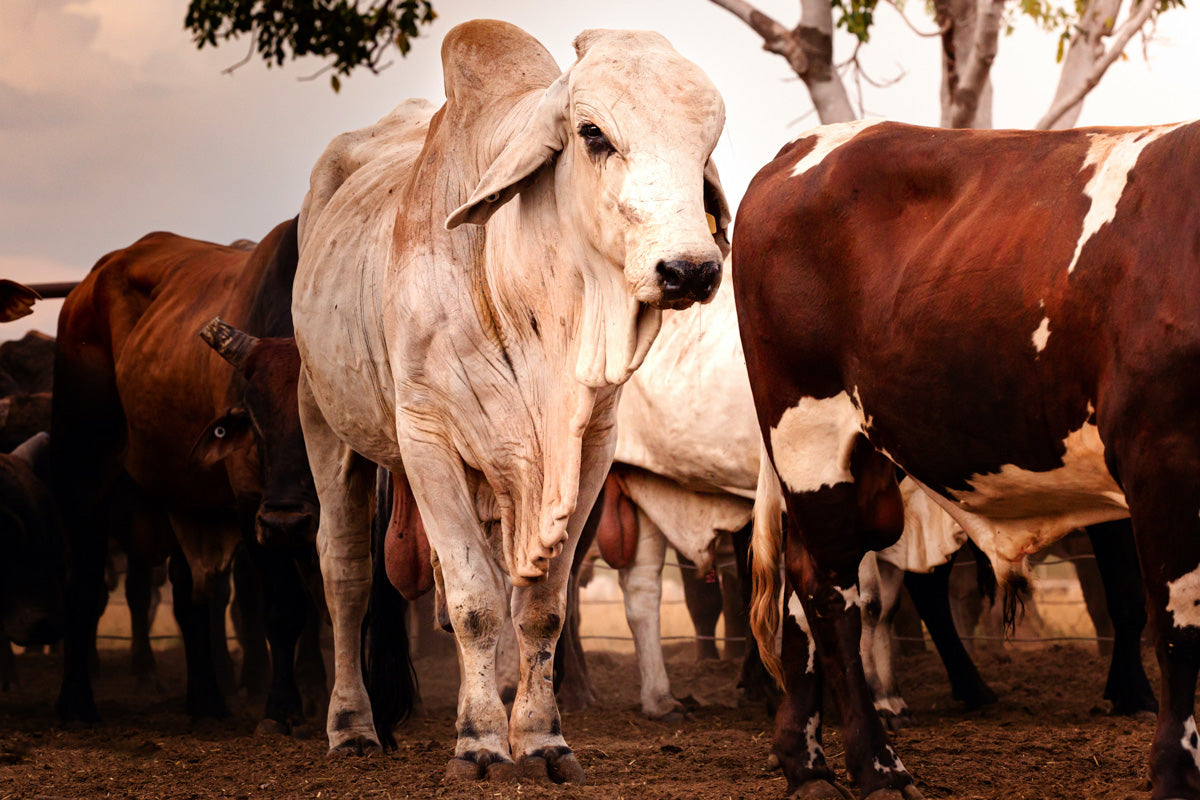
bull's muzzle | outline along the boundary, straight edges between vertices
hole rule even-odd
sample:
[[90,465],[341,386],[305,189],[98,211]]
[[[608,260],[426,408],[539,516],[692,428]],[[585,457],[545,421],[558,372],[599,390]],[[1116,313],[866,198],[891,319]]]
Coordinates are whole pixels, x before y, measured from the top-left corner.
[[685,308],[697,302],[707,302],[715,293],[721,281],[721,265],[719,261],[707,260],[701,261],[678,259],[659,261],[656,266],[656,273],[661,294],[661,298],[658,304],[660,308],[677,309]]
[[303,506],[277,506],[263,505],[256,514],[256,531],[259,544],[269,547],[300,547],[315,545],[317,529],[317,515]]

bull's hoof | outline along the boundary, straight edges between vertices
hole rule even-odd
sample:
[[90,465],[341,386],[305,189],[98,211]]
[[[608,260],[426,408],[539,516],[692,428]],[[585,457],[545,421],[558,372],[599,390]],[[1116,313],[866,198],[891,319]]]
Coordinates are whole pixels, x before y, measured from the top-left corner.
[[100,718],[93,700],[89,697],[83,698],[70,693],[64,692],[59,698],[56,704],[56,711],[60,719],[64,722],[81,722],[87,724],[95,724],[100,722]]
[[289,734],[289,726],[285,723],[278,720],[268,718],[264,718],[257,725],[254,732],[255,737],[286,736]]
[[880,709],[879,714],[881,721],[888,732],[892,734],[898,733],[902,729],[912,724],[912,716],[906,709],[898,713]]
[[328,754],[332,757],[372,757],[382,752],[382,747],[376,739],[363,735],[352,736],[337,744],[331,746]]
[[661,704],[658,708],[654,709],[643,706],[643,714],[653,721],[669,724],[677,724],[691,717],[685,706],[674,698],[670,698],[669,702]]
[[866,796],[865,800],[925,800],[923,795],[913,784],[909,784],[899,789],[890,788],[877,790]]
[[447,764],[443,780],[447,783],[456,783],[480,780],[484,778],[493,783],[506,783],[513,782],[520,776],[518,766],[505,756],[485,751],[479,751],[452,758]]
[[232,715],[222,699],[220,702],[210,702],[210,701],[190,703],[187,704],[187,711],[189,715],[194,721],[209,720],[222,721],[227,719]]
[[527,754],[518,762],[519,777],[540,782],[550,782],[561,784],[583,785],[586,779],[584,771],[571,749],[564,747],[546,747],[541,750]]
[[967,690],[962,690],[952,693],[954,699],[960,703],[965,711],[972,711],[982,707],[997,703],[999,698],[991,688],[985,684],[971,687]]
[[307,740],[314,737],[315,730],[315,726],[306,721],[294,723],[290,726],[290,734],[294,739],[301,740]]
[[[839,785],[822,779],[813,779],[802,784],[789,796],[788,800],[853,800],[852,795],[845,789]],[[877,800],[872,796],[871,800]]]

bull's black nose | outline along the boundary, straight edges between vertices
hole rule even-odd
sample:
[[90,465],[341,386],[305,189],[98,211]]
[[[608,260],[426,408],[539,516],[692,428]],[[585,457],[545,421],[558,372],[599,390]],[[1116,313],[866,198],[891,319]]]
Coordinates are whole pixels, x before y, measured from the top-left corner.
[[262,507],[257,515],[257,523],[259,543],[265,546],[300,546],[315,543],[316,529],[316,520],[314,515],[306,511],[281,508]]
[[683,308],[693,303],[706,301],[712,296],[720,282],[721,266],[719,262],[713,261],[696,262],[685,260],[658,261],[656,270],[662,295],[660,305],[665,308]]

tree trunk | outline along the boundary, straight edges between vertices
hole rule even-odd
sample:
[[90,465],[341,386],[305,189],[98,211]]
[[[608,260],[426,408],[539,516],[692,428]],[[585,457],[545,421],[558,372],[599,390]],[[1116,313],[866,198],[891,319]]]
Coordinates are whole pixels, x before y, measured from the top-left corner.
[[943,72],[941,89],[942,127],[959,128],[992,128],[992,85],[990,79],[990,69],[996,55],[1004,0],[934,0],[935,18],[943,33]]
[[[1067,53],[1063,61],[1059,83],[1051,105],[1055,107],[1066,102],[1085,82],[1105,53],[1103,38],[1111,34],[1123,0],[1091,0],[1082,14],[1079,24],[1071,39]],[[1067,129],[1075,126],[1082,108],[1082,99],[1069,106],[1049,127],[1053,129]]]
[[797,75],[803,80],[822,124],[849,121],[857,118],[845,88],[833,65],[832,39],[833,25],[830,0],[800,0],[801,20],[792,31],[743,0],[711,0],[741,19],[763,38],[763,49],[783,56]]
[[[1072,127],[1078,118],[1083,99],[1099,82],[1109,67],[1121,54],[1131,38],[1151,20],[1158,6],[1158,0],[1140,0],[1131,9],[1129,18],[1114,32],[1113,27],[1122,0],[1092,0],[1082,16],[1078,31],[1073,39],[1063,70],[1057,92],[1049,110],[1036,125],[1037,129],[1059,129]],[[1113,35],[1113,44],[1106,51],[1102,38]]]

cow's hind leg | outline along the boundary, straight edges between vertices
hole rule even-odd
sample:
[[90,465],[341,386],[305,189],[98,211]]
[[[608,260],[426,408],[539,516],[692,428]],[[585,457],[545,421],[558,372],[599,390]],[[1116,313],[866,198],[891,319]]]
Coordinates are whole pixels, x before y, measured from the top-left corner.
[[638,526],[638,540],[634,562],[619,571],[619,581],[623,594],[626,617],[633,636],[641,683],[641,701],[643,714],[652,719],[671,721],[680,721],[685,710],[672,693],[663,658],[660,622],[660,608],[662,589],[662,575],[667,541],[661,531],[639,507],[637,512]]
[[1110,655],[1110,665],[1104,697],[1112,702],[1114,714],[1150,719],[1158,713],[1158,705],[1142,663],[1141,639],[1147,620],[1144,585],[1138,565],[1138,557],[1130,520],[1118,520],[1087,527],[1087,532],[1092,544],[1096,565],[1104,586],[1105,601],[1113,629],[1114,640]]
[[899,603],[899,592],[904,580],[902,571],[894,565],[876,557],[875,553],[866,553],[859,570],[862,628],[861,650],[865,673],[874,697],[874,706],[888,729],[895,732],[911,722],[911,715],[899,688],[894,669],[892,645],[893,624]]
[[326,599],[333,627],[335,679],[327,714],[328,751],[333,755],[371,755],[381,750],[362,673],[361,629],[368,602],[372,576],[369,495],[376,468],[339,441],[322,416],[302,372],[298,391],[300,416],[308,455],[321,508],[317,542]]
[[[903,507],[891,463],[873,450],[863,437],[856,437],[848,464],[831,476],[828,472],[806,485],[799,481],[810,476],[802,471],[792,484],[786,480],[798,472],[784,469],[788,519],[786,570],[808,618],[824,670],[832,684],[833,696],[839,700],[847,769],[866,800],[896,800],[921,797],[901,761],[888,742],[887,734],[873,704],[873,697],[865,677],[860,651],[861,622],[858,604],[858,570],[864,551],[887,546],[897,539],[903,527]],[[808,793],[802,784],[796,795],[801,798],[826,796]]]
[[1129,505],[1153,621],[1157,629],[1157,655],[1162,675],[1157,729],[1149,752],[1153,800],[1200,798],[1200,738],[1194,716],[1197,677],[1200,672],[1200,455],[1184,451],[1183,438],[1176,434],[1155,438],[1145,428],[1117,451],[1118,470]]

